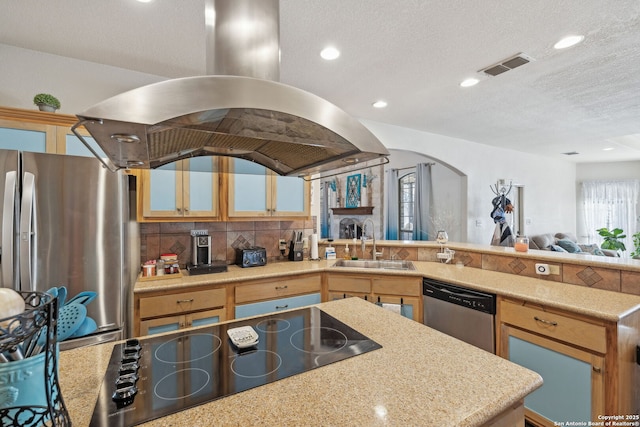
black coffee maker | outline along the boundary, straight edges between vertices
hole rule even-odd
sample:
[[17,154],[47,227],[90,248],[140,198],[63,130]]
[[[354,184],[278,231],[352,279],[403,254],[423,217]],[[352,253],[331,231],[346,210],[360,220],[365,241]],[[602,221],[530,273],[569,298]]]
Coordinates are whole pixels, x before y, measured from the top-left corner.
[[200,231],[191,231],[192,245],[192,263],[186,267],[190,275],[214,273],[227,271],[227,266],[226,262],[220,262],[212,261],[212,250],[211,237],[206,232]]
[[211,256],[211,236],[207,235],[192,235],[192,264],[196,266],[201,265],[211,264],[212,259]]

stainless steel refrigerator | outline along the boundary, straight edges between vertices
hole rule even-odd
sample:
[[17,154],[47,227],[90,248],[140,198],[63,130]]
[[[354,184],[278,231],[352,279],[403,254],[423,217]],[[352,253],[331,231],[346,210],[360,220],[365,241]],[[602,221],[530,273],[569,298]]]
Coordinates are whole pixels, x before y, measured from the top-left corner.
[[86,305],[88,314],[97,322],[98,330],[90,335],[61,342],[60,348],[65,349],[125,338],[128,298],[132,275],[129,266],[131,247],[128,180],[125,174],[109,172],[96,158],[0,150],[0,191],[4,191],[0,215],[1,237],[0,277],[2,286],[24,291],[45,291],[52,287],[66,286],[69,298],[83,291],[97,291],[97,298]]

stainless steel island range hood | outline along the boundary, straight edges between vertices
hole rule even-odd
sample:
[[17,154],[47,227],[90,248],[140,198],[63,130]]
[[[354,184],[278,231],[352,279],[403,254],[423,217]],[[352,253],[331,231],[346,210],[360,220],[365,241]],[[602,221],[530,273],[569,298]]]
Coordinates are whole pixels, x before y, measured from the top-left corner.
[[[279,0],[207,0],[207,75],[169,80],[128,91],[99,103],[77,115],[79,121],[72,130],[110,170],[127,168],[142,169],[155,168],[180,159],[206,155],[220,155],[244,158],[261,164],[281,175],[301,176],[330,171],[374,159],[385,161],[389,153],[376,137],[357,120],[326,100],[299,89],[276,82],[279,77]],[[104,159],[92,149],[76,129],[83,125],[109,158]]]

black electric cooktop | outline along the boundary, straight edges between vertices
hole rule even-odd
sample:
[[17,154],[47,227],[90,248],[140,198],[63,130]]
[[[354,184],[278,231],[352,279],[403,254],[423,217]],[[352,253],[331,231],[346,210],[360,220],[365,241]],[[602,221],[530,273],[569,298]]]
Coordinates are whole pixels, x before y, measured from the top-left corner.
[[[115,345],[94,411],[90,426],[95,427],[133,426],[189,408],[374,350],[382,346],[316,307],[311,307],[187,331],[137,340]],[[227,329],[249,325],[258,333],[259,341],[255,346],[240,350],[232,344],[227,334]]]

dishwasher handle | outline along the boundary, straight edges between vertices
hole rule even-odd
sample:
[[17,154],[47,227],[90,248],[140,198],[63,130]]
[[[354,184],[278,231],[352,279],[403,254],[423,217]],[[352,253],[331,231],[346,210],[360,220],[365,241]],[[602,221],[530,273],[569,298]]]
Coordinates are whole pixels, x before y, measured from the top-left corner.
[[441,292],[446,293],[457,296],[463,298],[474,299],[478,299],[483,297],[478,295],[464,292],[456,292],[452,290],[445,288],[438,288],[437,290]]

